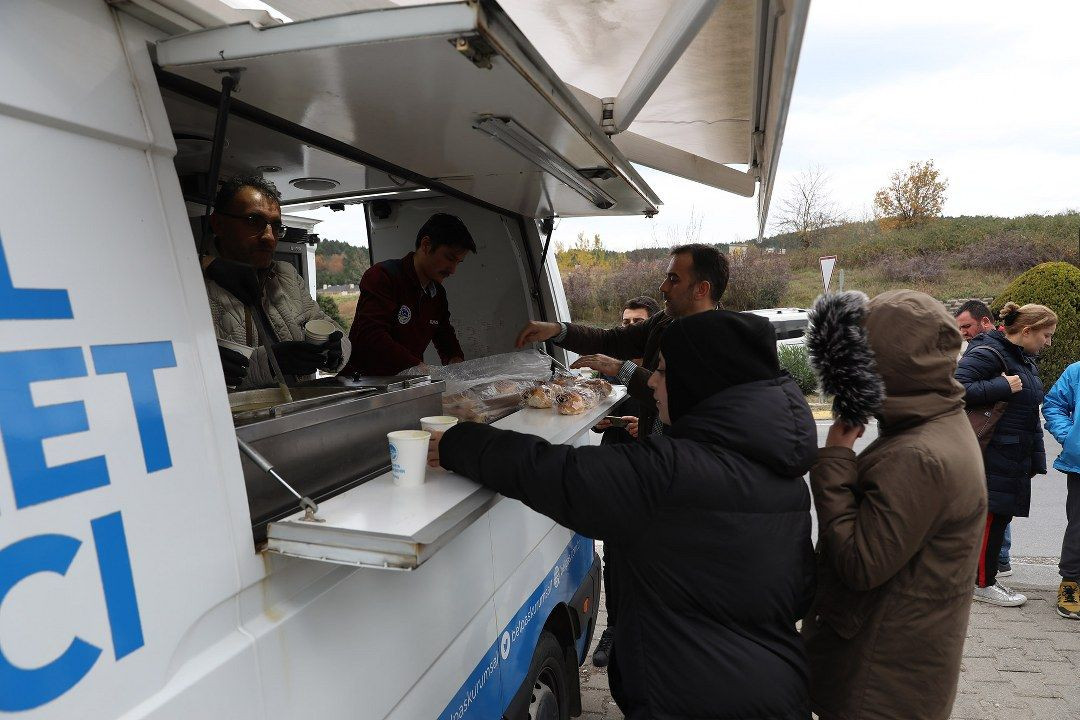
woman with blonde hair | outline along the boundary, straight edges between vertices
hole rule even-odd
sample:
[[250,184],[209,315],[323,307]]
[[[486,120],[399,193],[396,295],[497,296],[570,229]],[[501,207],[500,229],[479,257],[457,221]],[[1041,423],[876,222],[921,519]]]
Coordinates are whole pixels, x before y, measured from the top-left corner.
[[977,571],[974,599],[1005,607],[1021,606],[1027,598],[996,581],[998,558],[1005,529],[1014,516],[1027,517],[1030,509],[1031,477],[1046,473],[1046,460],[1039,412],[1044,392],[1034,358],[1051,344],[1059,320],[1052,309],[1036,304],[1018,305],[1010,301],[999,311],[1004,330],[992,330],[973,338],[957,369],[956,377],[965,387],[965,403],[968,408],[985,407],[1004,401],[1008,403],[993,432],[983,455],[988,493],[988,510]]

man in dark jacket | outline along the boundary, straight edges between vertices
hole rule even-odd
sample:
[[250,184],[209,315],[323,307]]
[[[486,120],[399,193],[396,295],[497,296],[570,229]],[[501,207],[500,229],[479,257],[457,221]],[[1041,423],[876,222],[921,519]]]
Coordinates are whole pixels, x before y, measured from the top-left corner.
[[628,720],[728,718],[807,719],[807,669],[795,622],[809,605],[813,559],[810,538],[809,494],[802,477],[816,456],[816,429],[807,404],[794,382],[779,371],[773,330],[766,319],[740,313],[712,311],[672,321],[661,342],[662,359],[650,379],[660,414],[671,430],[642,442],[594,447],[554,446],[539,438],[472,423],[460,423],[432,441],[430,460],[520,501],[578,533],[619,544],[619,579],[625,586],[609,676],[613,695]]
[[464,355],[450,321],[449,305],[442,283],[453,274],[469,252],[477,252],[474,240],[460,218],[444,213],[436,213],[429,218],[417,233],[415,250],[402,258],[378,263],[365,272],[360,282],[360,295],[350,333],[353,352],[342,374],[393,375],[424,363],[425,348],[433,342],[443,365],[462,362]]
[[[716,308],[727,285],[729,273],[728,259],[714,247],[701,244],[692,244],[672,248],[664,282],[659,288],[664,298],[664,310],[642,323],[606,330],[569,323],[531,322],[521,330],[515,344],[520,348],[534,342],[552,341],[559,346],[582,355],[572,367],[589,367],[605,375],[616,377],[619,383],[626,385],[629,395],[642,403],[642,410],[638,426],[638,434],[641,439],[659,430],[657,418],[648,380],[657,363],[661,338],[666,327],[673,318],[684,317]],[[640,365],[634,362],[634,358],[643,358]]]

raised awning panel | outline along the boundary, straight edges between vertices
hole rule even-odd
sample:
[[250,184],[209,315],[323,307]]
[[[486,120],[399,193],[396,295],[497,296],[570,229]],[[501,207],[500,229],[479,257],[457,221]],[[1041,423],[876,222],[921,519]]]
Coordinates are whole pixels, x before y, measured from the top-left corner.
[[[263,28],[243,24],[190,33],[158,42],[155,60],[165,71],[216,89],[220,84],[221,70],[243,68],[235,99],[505,209],[532,217],[646,213],[654,211],[660,200],[513,25],[494,6],[462,3],[361,12]],[[574,188],[521,150],[474,127],[489,116],[512,121],[539,154],[575,171],[587,170],[585,182],[600,192],[592,194]],[[608,198],[614,205],[606,210],[596,197]]]

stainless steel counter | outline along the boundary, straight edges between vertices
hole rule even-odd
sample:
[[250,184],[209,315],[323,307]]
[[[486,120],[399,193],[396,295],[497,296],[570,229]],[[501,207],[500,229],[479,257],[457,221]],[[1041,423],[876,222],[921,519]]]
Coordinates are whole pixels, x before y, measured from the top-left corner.
[[[390,464],[386,432],[404,429],[420,429],[419,417],[441,414],[441,395],[445,383],[422,382],[408,387],[403,383],[362,388],[354,387],[318,388],[319,392],[299,392],[297,402],[283,405],[262,417],[241,419],[236,428],[237,435],[270,461],[286,480],[300,493],[320,503],[386,472]],[[297,508],[296,499],[282,486],[263,472],[246,457],[241,456],[255,542],[264,540],[266,523],[291,515]]]
[[[445,470],[428,468],[427,483],[419,487],[404,488],[394,485],[390,473],[386,472],[321,504],[319,514],[326,522],[317,524],[302,521],[300,512],[270,524],[267,533],[267,550],[283,555],[341,564],[406,570],[418,567],[502,497],[471,481]],[[559,415],[554,410],[523,409],[496,422],[492,426],[537,435],[557,444],[585,444],[591,427],[625,396],[625,388],[616,385],[613,394],[597,407],[581,415]]]

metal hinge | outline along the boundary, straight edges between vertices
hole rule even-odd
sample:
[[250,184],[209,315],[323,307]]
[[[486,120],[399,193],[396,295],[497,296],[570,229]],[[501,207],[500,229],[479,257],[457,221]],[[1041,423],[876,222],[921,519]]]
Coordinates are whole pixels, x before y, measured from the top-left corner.
[[458,37],[450,40],[455,49],[468,59],[473,64],[480,69],[492,69],[491,58],[497,54],[490,44],[481,35],[471,35]]
[[613,135],[619,132],[615,125],[614,118],[615,97],[607,97],[601,99],[602,106],[601,127],[604,132],[608,135]]

